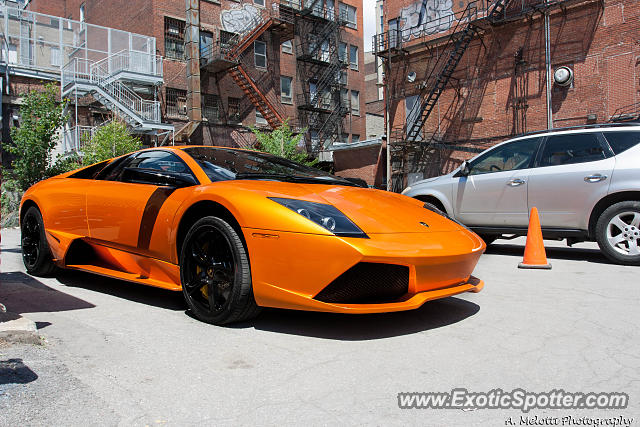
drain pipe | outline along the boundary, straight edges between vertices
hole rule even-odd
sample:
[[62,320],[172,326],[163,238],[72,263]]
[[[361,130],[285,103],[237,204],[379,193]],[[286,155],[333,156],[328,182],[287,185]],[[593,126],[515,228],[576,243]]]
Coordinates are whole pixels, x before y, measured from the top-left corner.
[[547,129],[553,129],[553,122],[551,98],[552,82],[551,63],[550,40],[550,22],[549,11],[545,9],[544,14],[545,47],[546,82],[546,90],[547,124]]

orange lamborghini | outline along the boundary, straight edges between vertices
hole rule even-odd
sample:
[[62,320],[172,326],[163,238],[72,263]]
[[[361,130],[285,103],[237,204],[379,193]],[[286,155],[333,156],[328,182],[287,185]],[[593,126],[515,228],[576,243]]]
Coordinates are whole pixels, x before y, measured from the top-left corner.
[[397,194],[360,187],[352,182],[266,153],[206,146],[152,148],[143,150],[44,180],[30,188],[24,195],[20,211],[23,259],[28,272],[35,275],[49,275],[58,267],[87,271],[132,282],[182,291],[189,308],[198,319],[219,325],[248,319],[258,314],[260,306],[345,313],[371,313],[415,309],[430,300],[482,289],[483,282],[470,275],[486,246],[476,234],[414,199]]

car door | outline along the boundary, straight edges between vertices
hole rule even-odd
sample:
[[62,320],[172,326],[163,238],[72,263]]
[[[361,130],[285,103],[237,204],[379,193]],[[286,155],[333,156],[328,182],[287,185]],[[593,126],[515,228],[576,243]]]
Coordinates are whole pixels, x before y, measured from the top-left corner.
[[175,154],[161,150],[152,150],[133,154],[129,156],[115,161],[100,173],[87,192],[87,214],[90,234],[90,238],[130,248],[135,252],[145,252],[149,247],[149,243],[156,216],[161,206],[172,193],[174,189],[160,183],[147,182],[128,178],[128,171],[139,169],[191,173],[186,164]]
[[475,226],[516,227],[526,226],[528,221],[527,206],[527,181],[530,167],[533,163],[541,138],[537,137],[532,137],[503,144],[488,151],[470,163],[470,172],[468,176],[461,176],[454,183],[453,200],[455,215],[463,224]]
[[554,135],[546,138],[535,168],[531,171],[529,179],[528,200],[529,208],[536,207],[539,212],[542,227],[578,229],[586,230],[588,226],[588,218],[595,203],[607,194],[611,176],[615,163],[608,146],[599,132],[584,132]]

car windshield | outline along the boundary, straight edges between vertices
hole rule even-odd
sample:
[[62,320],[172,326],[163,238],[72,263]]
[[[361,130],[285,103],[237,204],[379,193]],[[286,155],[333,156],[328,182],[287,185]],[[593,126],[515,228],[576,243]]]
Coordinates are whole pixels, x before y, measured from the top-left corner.
[[255,151],[249,151],[229,149],[214,147],[190,147],[182,149],[194,159],[213,182],[226,180],[247,179],[257,179],[312,183],[320,183],[336,185],[359,186],[347,180],[317,169],[309,167],[272,155]]

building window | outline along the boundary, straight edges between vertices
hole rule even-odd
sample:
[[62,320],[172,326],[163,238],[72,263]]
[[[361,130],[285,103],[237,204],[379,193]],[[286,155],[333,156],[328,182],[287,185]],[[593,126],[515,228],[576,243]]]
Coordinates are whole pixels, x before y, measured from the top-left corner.
[[262,41],[254,41],[254,62],[256,67],[262,68],[266,68],[267,63],[266,48],[266,43]]
[[180,60],[184,59],[184,42],[185,22],[183,21],[167,17],[165,17],[164,35],[165,39],[165,57],[172,59],[176,59]]
[[85,3],[84,3],[80,5],[79,12],[79,21],[81,22],[85,22]]
[[202,94],[202,112],[203,116],[210,122],[220,122],[220,99],[217,95],[209,94]]
[[254,4],[264,7],[265,5],[265,0],[253,0]]
[[349,90],[347,89],[341,89],[341,103],[344,107],[348,107],[349,105]]
[[[9,44],[8,47],[8,63],[11,64],[17,64],[18,60],[17,53],[17,45],[15,44]],[[2,54],[4,57],[4,50],[2,50]],[[7,60],[4,58],[3,56],[3,60]]]
[[356,7],[342,3],[340,3],[339,6],[340,19],[346,22],[346,26],[350,28],[357,29],[357,20]]
[[353,143],[359,142],[360,140],[360,135],[358,134],[352,134],[351,141]]
[[352,90],[351,93],[351,110],[352,114],[356,115],[360,115],[359,93],[359,91]]
[[347,50],[347,44],[342,42],[339,43],[338,56],[340,61],[344,63],[348,63]]
[[340,142],[343,143],[348,143],[349,139],[349,134],[347,133],[342,133],[341,135]]
[[348,75],[347,71],[343,70],[339,70],[338,73],[337,78],[337,82],[341,85],[342,85],[346,86],[348,83]]
[[187,104],[186,106],[187,91],[186,90],[167,87],[166,90],[166,113],[168,117],[179,118],[184,119],[187,115]]
[[358,47],[353,45],[350,45],[350,68],[357,71],[358,69]]
[[58,47],[54,47],[52,46],[50,50],[50,56],[51,54],[50,60],[50,64],[53,66],[58,66],[58,67],[62,65],[61,62],[60,50]]
[[281,46],[282,46],[282,52],[285,53],[289,54],[293,54],[293,45],[291,40],[286,40],[288,41],[283,42]]
[[255,111],[256,115],[256,125],[263,125],[263,126],[268,124],[266,120],[262,114],[257,110]]
[[228,121],[231,123],[240,123],[240,98],[228,97]]
[[379,7],[380,17],[380,26],[379,33],[383,33],[384,31],[384,19],[383,6],[382,3]]
[[281,96],[281,103],[292,104],[292,77],[280,76]]

